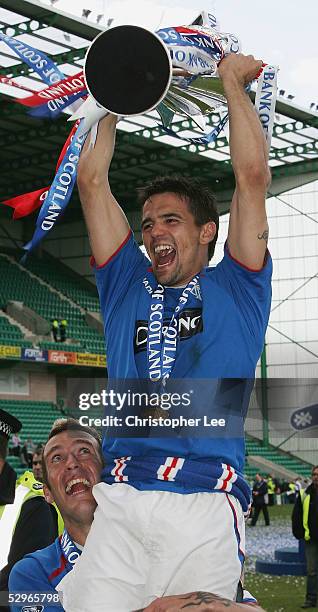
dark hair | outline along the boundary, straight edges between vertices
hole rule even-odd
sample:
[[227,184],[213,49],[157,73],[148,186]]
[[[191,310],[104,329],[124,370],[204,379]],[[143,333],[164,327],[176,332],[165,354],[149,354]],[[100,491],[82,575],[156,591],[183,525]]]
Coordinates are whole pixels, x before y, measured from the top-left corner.
[[216,232],[215,236],[208,246],[208,253],[209,259],[213,256],[217,239],[219,227],[219,217],[217,207],[216,199],[207,186],[202,184],[201,180],[194,178],[177,175],[166,176],[158,177],[143,187],[137,189],[139,203],[143,205],[147,199],[156,194],[171,192],[186,200],[195,222],[197,226],[201,226],[210,221],[214,222],[216,226]]
[[[98,443],[98,450],[102,465],[104,465],[101,442],[101,438],[98,432],[95,428],[88,426],[81,425],[77,419],[71,418],[58,418],[53,424],[50,433],[49,433],[47,442],[54,437],[59,434],[68,431],[75,431],[84,432],[88,434],[94,438]],[[48,474],[44,456],[45,447],[47,443],[43,446],[42,459],[42,479],[43,483],[50,487],[48,479]]]
[[313,465],[311,473],[312,475],[314,471],[318,469],[318,465],[314,466]]
[[1,458],[4,462],[6,460],[8,449],[8,442],[9,442],[8,438],[2,435],[0,435],[0,460]]

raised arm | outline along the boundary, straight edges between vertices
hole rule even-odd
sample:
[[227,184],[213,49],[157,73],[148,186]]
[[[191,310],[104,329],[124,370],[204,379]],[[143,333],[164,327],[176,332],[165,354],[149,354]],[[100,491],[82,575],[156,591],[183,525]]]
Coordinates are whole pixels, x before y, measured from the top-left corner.
[[89,143],[90,138],[88,137],[82,151],[79,162],[77,182],[84,215],[88,231],[92,252],[98,266],[106,262],[124,241],[129,231],[129,224],[123,211],[112,194],[108,179],[108,174],[114,150],[117,117],[110,114],[100,121],[95,146],[91,147]]
[[253,105],[244,89],[245,85],[256,77],[263,62],[254,59],[253,56],[248,56],[231,54],[222,61],[219,67],[219,73],[222,80],[229,109],[230,133],[230,147],[231,159],[236,181],[236,186],[231,205],[228,241],[228,245],[231,255],[241,263],[254,270],[260,269],[264,262],[268,236],[268,226],[265,207],[266,192],[270,181],[270,173],[268,165],[268,150],[261,124]]

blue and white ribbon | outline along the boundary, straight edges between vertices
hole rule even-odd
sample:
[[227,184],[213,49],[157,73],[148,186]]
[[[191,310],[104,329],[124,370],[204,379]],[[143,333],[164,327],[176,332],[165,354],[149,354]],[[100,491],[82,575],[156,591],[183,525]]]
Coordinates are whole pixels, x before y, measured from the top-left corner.
[[63,96],[60,98],[50,100],[46,103],[40,106],[37,106],[28,111],[28,115],[38,118],[57,119],[63,111],[70,106],[77,100],[81,98],[85,95],[85,91]]
[[50,59],[42,52],[19,40],[6,35],[0,31],[0,39],[5,43],[18,55],[20,59],[36,72],[46,84],[51,85],[57,83],[65,78],[63,73],[58,68],[51,59]]
[[85,136],[78,134],[81,126],[79,125],[70,145],[67,150],[56,174],[47,196],[40,210],[36,224],[36,228],[32,239],[22,248],[28,253],[33,250],[54,226],[65,210],[69,202],[76,179],[77,167],[81,150],[85,140]]
[[147,338],[147,355],[149,379],[155,382],[167,380],[169,378],[175,362],[177,349],[178,335],[178,316],[185,307],[194,288],[199,286],[199,275],[196,275],[188,284],[184,289],[180,297],[172,317],[164,335],[163,336],[164,306],[164,300],[165,288],[159,283],[155,289],[152,288],[150,283],[146,277],[143,282],[146,291],[151,294],[151,299]]
[[264,132],[268,147],[270,148],[274,122],[275,116],[275,110],[277,94],[277,82],[278,66],[265,65],[261,74],[258,79],[255,101],[255,107],[260,119]]
[[209,132],[201,136],[195,137],[187,137],[181,136],[170,128],[165,126],[161,126],[167,134],[181,140],[185,140],[192,144],[198,145],[203,144],[201,145],[206,145],[214,142],[226,125],[228,120],[228,113],[226,113],[216,126]]
[[80,556],[81,552],[74,543],[66,529],[64,529],[63,533],[60,539],[60,543],[63,554],[69,564],[74,565]]

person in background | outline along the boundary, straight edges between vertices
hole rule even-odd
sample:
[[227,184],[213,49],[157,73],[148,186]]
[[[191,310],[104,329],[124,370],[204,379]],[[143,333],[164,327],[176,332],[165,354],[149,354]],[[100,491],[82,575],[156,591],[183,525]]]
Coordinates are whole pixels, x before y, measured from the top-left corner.
[[299,494],[303,487],[303,485],[301,477],[297,477],[294,482],[295,486],[295,492],[296,498],[297,498]]
[[15,490],[17,475],[15,471],[6,460],[8,452],[8,446],[10,435],[18,433],[22,427],[22,423],[16,418],[3,409],[0,409],[0,520],[6,504],[11,504],[14,502],[15,494]]
[[[58,419],[53,425],[42,458],[42,466],[45,497],[50,502],[57,502],[66,526],[62,537],[46,548],[27,555],[12,568],[9,581],[9,589],[11,593],[30,591],[34,593],[45,593],[55,598],[61,582],[73,568],[82,551],[92,522],[96,503],[92,493],[92,487],[100,480],[103,461],[101,441],[95,429],[81,425],[74,418]],[[239,599],[244,603],[236,603],[206,592],[197,592],[161,598],[150,604],[143,612],[174,612],[184,608],[188,611],[205,612],[223,612],[225,606],[231,612],[239,612],[249,606],[256,612],[262,612],[255,599],[245,590]],[[49,601],[50,605],[44,605],[41,612],[62,612],[63,608],[58,601]],[[10,612],[21,612],[21,608],[13,605]]]
[[27,464],[29,468],[32,468],[32,458],[36,448],[36,446],[33,441],[31,437],[28,437],[25,442]]
[[299,540],[304,538],[305,544],[305,550],[307,569],[306,596],[304,604],[300,607],[304,609],[316,607],[318,595],[318,466],[312,467],[312,483],[305,489],[300,489],[292,514],[292,527],[293,535]]
[[284,505],[289,503],[288,501],[288,497],[287,493],[289,489],[289,483],[285,480],[284,479],[281,483],[281,492],[282,504]]
[[260,513],[262,510],[264,517],[266,527],[270,525],[270,521],[267,506],[267,502],[266,498],[267,494],[267,484],[263,477],[258,473],[257,473],[255,477],[255,481],[253,487],[252,493],[253,499],[253,514],[252,519],[251,526],[255,526],[257,522]]
[[[27,553],[44,547],[53,542],[58,534],[58,515],[55,509],[48,504],[44,498],[42,484],[36,480],[31,472],[27,471],[15,482],[16,476],[15,471],[13,477],[11,467],[8,474],[11,474],[10,489],[8,485],[8,480],[5,481],[6,489],[2,485],[0,478],[0,497],[3,504],[0,508],[0,591],[8,591],[8,579],[12,566]],[[5,437],[7,445],[10,433],[15,430],[19,431],[22,425],[16,418],[1,409],[0,414],[0,447],[4,445],[1,438]],[[2,494],[7,493],[6,497]]]
[[[6,460],[7,456],[9,439],[11,434],[15,435],[20,431],[22,424],[19,420],[0,408],[0,590],[1,588],[1,568],[5,560],[4,549],[5,543],[1,537],[1,520],[6,508],[13,505],[15,498],[15,491],[17,475],[15,471]],[[0,606],[0,612],[7,612],[8,610],[7,606]]]
[[59,341],[58,335],[59,329],[59,323],[57,318],[55,316],[55,318],[51,320],[51,330],[54,341],[57,342]]
[[42,483],[43,482],[42,463],[42,454],[41,450],[37,449],[33,455],[32,460],[32,469],[34,477],[37,481]]
[[60,340],[61,342],[65,342],[66,341],[67,333],[67,329],[68,323],[67,319],[64,318],[60,321],[59,326],[60,336]]
[[9,454],[14,455],[12,456],[20,457],[21,447],[22,440],[18,434],[19,433],[13,433],[11,441],[11,448],[9,448]]
[[286,492],[287,499],[289,504],[293,504],[295,503],[296,495],[296,488],[295,481],[291,481],[288,485],[288,489]]
[[26,441],[25,439],[22,443],[21,451],[20,456],[21,465],[24,467],[28,467],[28,461],[27,446]]
[[268,505],[273,507],[275,500],[276,485],[272,474],[268,474],[267,480],[268,498]]

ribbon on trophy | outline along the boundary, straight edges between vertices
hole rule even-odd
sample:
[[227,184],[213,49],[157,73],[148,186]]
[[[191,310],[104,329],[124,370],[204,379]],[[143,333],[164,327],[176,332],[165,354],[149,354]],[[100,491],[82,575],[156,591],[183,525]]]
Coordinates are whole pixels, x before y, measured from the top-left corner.
[[[171,63],[171,79],[167,91],[155,108],[159,113],[162,127],[166,133],[180,139],[197,144],[209,144],[215,140],[227,123],[227,103],[224,93],[222,82],[218,75],[218,65],[223,58],[230,53],[240,53],[241,45],[237,35],[220,31],[215,18],[211,13],[203,11],[191,26],[180,26],[160,29],[156,33],[168,51]],[[255,106],[261,120],[268,145],[270,144],[274,119],[277,90],[277,67],[263,64],[261,73],[257,79],[257,87]],[[93,93],[70,119],[83,118],[82,130],[87,131],[98,121],[109,112],[116,112],[104,105]],[[188,117],[202,132],[201,136],[180,136],[171,128],[175,114]],[[219,120],[214,126],[212,130],[208,131],[206,118],[213,113],[219,114]],[[98,40],[98,36],[90,48],[91,50]],[[251,88],[251,83],[245,88],[248,92]],[[108,36],[106,31],[102,36]],[[86,81],[88,76],[86,71]]]
[[[17,196],[3,201],[2,203],[14,209],[13,218],[14,220],[30,215],[41,206],[46,198],[50,188],[49,186],[43,188]],[[66,152],[67,149],[79,125],[79,120],[74,125],[63,146],[57,162],[55,172],[57,172]]]
[[78,74],[65,78],[57,84],[44,89],[39,92],[32,91],[3,75],[0,75],[0,82],[13,88],[17,88],[32,95],[22,98],[16,98],[14,102],[30,108],[29,113],[33,117],[55,119],[62,113],[62,111],[70,106],[77,100],[87,95],[87,91],[82,70]]
[[27,97],[18,99],[17,102],[33,109],[28,113],[32,116],[42,118],[51,118],[55,119],[63,110],[71,105],[78,99],[87,94],[83,71],[81,71],[75,75],[67,77],[58,83],[32,95]]
[[19,57],[24,62],[31,68],[41,77],[42,81],[49,85],[56,83],[64,79],[64,75],[58,68],[51,59],[47,57],[44,53],[21,41],[4,34],[0,30],[0,40],[7,44]]
[[[99,120],[110,112],[122,116],[142,114],[154,109],[158,112],[163,130],[169,135],[192,143],[205,145],[214,142],[228,122],[227,104],[221,80],[218,75],[218,65],[227,54],[241,52],[240,42],[234,34],[221,32],[213,14],[203,11],[191,25],[159,29],[155,34],[134,26],[121,26],[107,30],[99,35],[89,48],[86,58],[85,70],[67,78],[44,53],[19,40],[15,39],[0,32],[0,40],[7,44],[27,65],[39,75],[47,87],[39,92],[33,92],[0,74],[0,82],[9,86],[21,88],[30,94],[22,98],[15,98],[15,102],[27,108],[30,115],[40,118],[54,119],[67,109],[74,113],[69,119],[76,122],[63,148],[56,167],[56,174],[50,188],[46,187],[6,200],[5,204],[14,208],[14,219],[30,214],[41,206],[32,240],[23,247],[27,255],[44,238],[64,212],[69,201],[76,178],[79,155],[86,136],[90,129],[91,146],[94,145]],[[147,34],[147,45],[150,37],[155,47],[154,54],[161,55],[158,65],[166,70],[166,79],[162,91],[153,103],[137,112],[119,112],[102,103],[91,92],[88,76],[88,60],[91,52],[102,37],[116,36],[119,31],[130,37],[134,29]],[[277,87],[277,67],[263,64],[262,72],[258,78],[255,105],[260,118],[269,148],[273,128]],[[203,134],[196,136],[180,136],[173,129],[173,120],[176,114],[192,121]],[[149,63],[144,72],[148,94],[153,87],[152,56],[145,61]],[[107,84],[107,70],[102,76],[102,88],[110,91],[116,87],[110,77]],[[219,119],[209,132],[207,118],[213,113],[219,115]],[[113,53],[106,53],[107,65],[114,69]],[[137,87],[133,87],[125,97],[129,99],[134,93],[141,94]],[[127,67],[121,78],[124,83],[127,79]],[[141,46],[140,60],[146,54]],[[97,54],[97,60],[103,61],[102,54]],[[119,51],[122,45],[122,38],[117,45]],[[157,69],[157,76],[161,76],[161,68]],[[125,56],[123,66],[127,66]]]
[[275,66],[263,64],[263,69],[258,79],[258,83],[255,100],[255,106],[261,122],[264,132],[268,147],[270,150],[275,114],[275,109],[277,93],[277,76],[278,68]]
[[55,225],[64,212],[69,202],[72,193],[76,178],[78,161],[83,144],[85,140],[85,136],[79,135],[80,125],[73,127],[73,134],[70,138],[70,142],[60,163],[52,184],[45,199],[44,200],[37,219],[35,231],[31,240],[22,248],[27,252],[22,261],[25,260],[26,255],[35,248]]
[[15,220],[22,218],[31,214],[41,206],[48,193],[49,187],[46,187],[33,191],[2,201],[2,203],[10,207],[14,210],[12,218]]
[[25,92],[34,93],[33,90],[31,90],[28,88],[17,83],[10,78],[5,76],[6,75],[0,75],[0,83],[22,90]]
[[[30,214],[41,206],[33,238],[23,248],[27,253],[34,249],[50,230],[63,213],[70,199],[76,178],[78,160],[83,142],[83,137],[77,134],[80,122],[76,122],[67,139],[60,154],[56,167],[56,174],[51,187],[45,187],[4,201],[3,203],[14,209],[13,219],[17,219]],[[86,90],[82,71],[72,77],[66,77],[44,53],[30,46],[0,32],[0,39],[4,42],[31,68],[36,72],[49,87],[39,92],[21,99],[15,99],[16,102],[39,111],[37,116],[53,118],[54,111],[48,106],[49,102],[59,100],[58,111],[60,112],[80,97],[86,94]],[[4,84],[21,89],[20,85],[3,75],[0,79]],[[61,102],[61,95],[65,98]],[[24,255],[22,262],[26,260]]]

